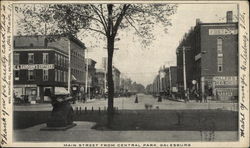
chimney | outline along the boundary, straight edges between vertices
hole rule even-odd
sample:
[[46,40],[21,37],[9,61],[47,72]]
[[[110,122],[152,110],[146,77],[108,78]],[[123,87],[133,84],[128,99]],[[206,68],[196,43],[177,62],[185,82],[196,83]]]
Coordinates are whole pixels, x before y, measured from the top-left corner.
[[197,24],[201,23],[200,19],[197,18],[196,21],[196,25],[199,25]]
[[233,18],[233,12],[231,11],[227,11],[226,16],[226,22],[229,23],[233,22],[232,16]]

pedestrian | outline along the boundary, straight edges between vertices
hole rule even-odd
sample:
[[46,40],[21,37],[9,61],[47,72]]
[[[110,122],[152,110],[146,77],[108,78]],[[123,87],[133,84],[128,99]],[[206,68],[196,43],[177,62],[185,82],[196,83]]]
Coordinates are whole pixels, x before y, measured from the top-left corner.
[[158,102],[162,102],[162,99],[160,94],[158,97]]
[[138,96],[136,94],[135,101],[134,103],[138,103]]

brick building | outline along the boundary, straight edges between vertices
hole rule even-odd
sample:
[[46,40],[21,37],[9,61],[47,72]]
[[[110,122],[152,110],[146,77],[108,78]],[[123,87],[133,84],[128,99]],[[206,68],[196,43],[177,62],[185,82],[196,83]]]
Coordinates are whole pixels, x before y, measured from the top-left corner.
[[74,37],[67,38],[65,37],[57,38],[59,37],[54,36],[55,40],[52,41],[47,38],[52,38],[54,37],[36,36],[14,36],[14,43],[13,64],[14,68],[13,70],[14,88],[14,92],[15,96],[20,98],[27,97],[29,101],[37,102],[50,101],[50,94],[54,94],[55,90],[61,91],[65,91],[68,87],[69,69],[69,48],[71,53],[71,63],[70,61],[71,73],[70,77],[71,79],[71,86],[76,85],[78,90],[79,86],[84,84],[84,68],[81,66],[84,65],[84,53],[85,45],[80,41]]
[[[193,29],[192,27],[189,32],[185,34],[176,51],[177,57],[177,82],[179,90],[182,91],[184,90],[184,83],[183,79],[186,78],[186,87],[188,91],[194,88],[198,89],[204,98],[204,94],[212,97],[212,98],[220,100],[233,98],[238,95],[238,25],[236,22],[232,22],[232,12],[228,10],[227,15],[227,22],[223,23],[202,23],[198,18],[196,21],[196,25]],[[184,75],[184,71],[185,71],[186,77]],[[186,70],[183,70],[185,66]]]

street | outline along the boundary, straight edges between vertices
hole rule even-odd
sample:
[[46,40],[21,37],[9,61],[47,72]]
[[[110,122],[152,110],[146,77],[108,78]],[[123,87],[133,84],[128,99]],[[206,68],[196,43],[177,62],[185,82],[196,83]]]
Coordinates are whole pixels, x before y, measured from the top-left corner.
[[[217,102],[209,100],[208,103],[199,103],[194,101],[186,102],[188,103],[168,100],[163,99],[162,102],[157,102],[158,99],[151,96],[152,95],[138,94],[138,103],[134,103],[135,99],[135,96],[114,98],[114,106],[119,108],[117,109],[120,110],[142,110],[146,109],[145,104],[152,105],[152,109],[169,110],[173,110],[194,109],[217,109],[226,110],[237,111],[238,109],[238,104],[236,103],[227,103]],[[78,108],[78,110],[81,106],[82,111],[86,106],[88,110],[95,109],[93,110],[98,110],[100,106],[101,111],[102,110],[107,109],[107,98],[106,100],[102,98],[103,99],[96,99],[90,100],[85,103],[81,102],[77,102],[73,104],[72,105],[74,109]],[[15,111],[45,111],[52,110],[52,107],[50,103],[46,103],[48,104],[35,104],[19,105],[15,105],[14,108]]]

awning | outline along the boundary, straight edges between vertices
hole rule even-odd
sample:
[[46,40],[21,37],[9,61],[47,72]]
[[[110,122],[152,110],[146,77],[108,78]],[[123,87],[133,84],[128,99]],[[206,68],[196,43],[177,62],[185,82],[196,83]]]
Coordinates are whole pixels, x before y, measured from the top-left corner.
[[68,95],[69,94],[67,90],[65,89],[67,88],[61,87],[55,87],[55,95]]
[[72,80],[75,81],[77,80],[75,76],[73,74],[72,76]]

